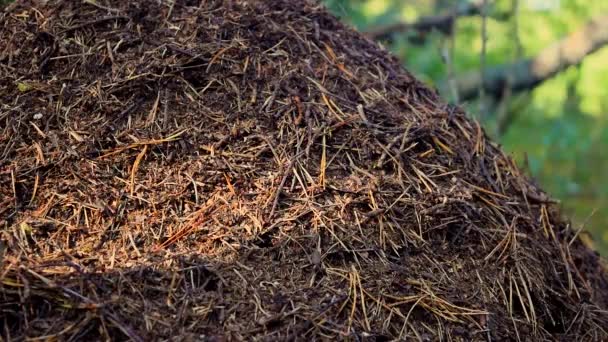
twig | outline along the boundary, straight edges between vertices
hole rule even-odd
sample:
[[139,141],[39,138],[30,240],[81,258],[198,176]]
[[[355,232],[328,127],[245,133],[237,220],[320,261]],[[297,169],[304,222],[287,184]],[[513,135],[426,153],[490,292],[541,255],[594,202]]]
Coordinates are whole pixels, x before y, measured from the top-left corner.
[[268,217],[268,221],[269,223],[274,214],[276,207],[277,206],[282,189],[287,179],[291,172],[296,161],[298,157],[296,155],[290,162],[287,167],[282,178],[280,183],[276,191],[275,196],[271,210]]
[[481,30],[481,35],[482,43],[480,57],[480,71],[481,85],[479,88],[479,93],[478,97],[479,101],[479,116],[483,118],[486,116],[485,110],[487,109],[484,103],[485,99],[486,68],[487,40],[488,40],[487,33],[487,0],[483,0],[481,10],[482,23]]
[[59,32],[59,36],[60,35],[92,25],[94,25],[108,21],[117,20],[129,20],[129,17],[120,15],[116,15],[118,16],[112,16],[101,18],[80,24],[73,26],[67,28],[62,31]]

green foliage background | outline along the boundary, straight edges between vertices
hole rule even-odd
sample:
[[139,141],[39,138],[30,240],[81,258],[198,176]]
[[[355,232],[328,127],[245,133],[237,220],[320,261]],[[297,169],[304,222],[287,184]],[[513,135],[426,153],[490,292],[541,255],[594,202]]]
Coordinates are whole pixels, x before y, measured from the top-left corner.
[[[586,58],[582,64],[568,69],[529,92],[514,94],[499,106],[474,103],[463,104],[471,114],[481,120],[488,132],[501,142],[506,150],[551,194],[562,201],[563,209],[573,220],[576,229],[582,227],[593,234],[596,248],[604,255],[608,255],[608,46]],[[487,43],[486,66],[497,65],[512,62],[523,57],[530,57],[586,23],[594,15],[608,12],[608,1],[568,0],[519,0],[517,12],[513,11],[514,0],[487,1],[491,3],[487,25]],[[363,31],[398,21],[414,22],[422,16],[436,15],[452,8],[457,0],[324,0],[326,6],[344,21]],[[450,51],[448,38],[437,32],[427,35],[423,42],[412,38],[412,32],[395,35],[387,47],[400,57],[405,67],[428,84],[437,85],[448,76],[448,68],[442,57],[442,51]],[[451,59],[455,75],[466,71],[479,70],[482,41],[480,16],[459,18],[454,36],[454,47]],[[497,113],[502,105],[502,112],[513,119],[504,134],[499,136],[496,132]]]

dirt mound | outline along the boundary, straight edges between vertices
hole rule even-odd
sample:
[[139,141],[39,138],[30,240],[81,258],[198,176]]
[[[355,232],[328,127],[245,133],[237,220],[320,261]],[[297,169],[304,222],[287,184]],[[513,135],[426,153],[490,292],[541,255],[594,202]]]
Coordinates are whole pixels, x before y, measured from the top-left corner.
[[449,106],[400,67],[399,62],[369,40],[343,25],[315,3],[288,0],[230,1],[118,1],[43,0],[18,2],[4,9],[0,18],[0,223],[1,227],[0,318],[3,339],[52,338],[63,340],[100,339],[351,339],[598,340],[608,338],[608,281],[600,259],[581,243],[552,200],[532,184],[460,109]]

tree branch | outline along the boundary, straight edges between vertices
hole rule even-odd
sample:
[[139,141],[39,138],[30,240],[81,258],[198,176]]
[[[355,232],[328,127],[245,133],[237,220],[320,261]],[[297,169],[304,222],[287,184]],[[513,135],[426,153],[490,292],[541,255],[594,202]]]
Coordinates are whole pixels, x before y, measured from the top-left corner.
[[558,42],[542,51],[534,57],[518,61],[514,63],[488,68],[483,81],[478,71],[473,71],[456,78],[456,83],[462,101],[470,100],[477,97],[481,86],[487,94],[499,99],[506,86],[513,92],[534,88],[541,83],[567,68],[571,66],[580,64],[586,56],[596,51],[608,43],[608,14],[595,17],[579,30],[567,36]]
[[373,39],[383,39],[387,38],[394,33],[404,32],[410,30],[421,32],[428,32],[434,29],[447,35],[452,33],[454,22],[457,17],[480,15],[483,5],[483,0],[470,0],[457,4],[451,12],[443,15],[423,17],[414,23],[400,22],[378,27],[365,32],[367,36]]

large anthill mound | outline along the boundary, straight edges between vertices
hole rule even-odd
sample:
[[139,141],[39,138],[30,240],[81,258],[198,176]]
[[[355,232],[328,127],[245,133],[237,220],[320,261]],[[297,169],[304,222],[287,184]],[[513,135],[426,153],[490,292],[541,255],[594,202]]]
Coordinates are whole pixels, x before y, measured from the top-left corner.
[[598,257],[581,243],[576,233],[560,216],[553,201],[535,187],[460,109],[449,106],[400,67],[399,62],[369,40],[341,24],[318,5],[300,0],[214,1],[119,1],[43,0],[12,3],[0,16],[0,221],[2,238],[0,280],[0,334],[6,339],[46,338],[63,340],[132,339],[332,339],[599,340],[608,338],[608,281]]

